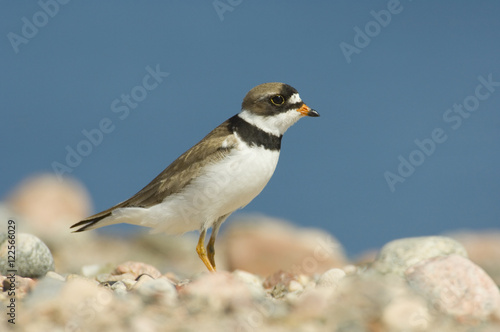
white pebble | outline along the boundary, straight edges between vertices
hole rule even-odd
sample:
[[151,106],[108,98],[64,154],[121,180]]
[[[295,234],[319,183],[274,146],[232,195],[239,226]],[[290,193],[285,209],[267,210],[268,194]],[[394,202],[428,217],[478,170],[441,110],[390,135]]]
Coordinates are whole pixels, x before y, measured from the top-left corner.
[[346,276],[346,273],[342,270],[337,268],[333,268],[323,273],[320,277],[317,283],[318,288],[319,287],[326,287],[337,288],[340,281],[342,279]]

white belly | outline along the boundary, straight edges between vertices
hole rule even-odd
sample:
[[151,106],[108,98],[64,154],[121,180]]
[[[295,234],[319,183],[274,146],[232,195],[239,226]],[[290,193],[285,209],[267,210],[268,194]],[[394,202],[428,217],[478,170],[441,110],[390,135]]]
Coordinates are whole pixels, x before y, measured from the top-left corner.
[[206,173],[194,180],[180,193],[169,196],[161,204],[148,208],[125,208],[114,210],[113,217],[125,222],[150,227],[169,234],[181,234],[188,231],[197,230],[203,227],[208,228],[220,217],[229,214],[246,205],[261,192],[270,179],[276,167],[279,156],[279,151],[272,151],[259,147],[249,148],[245,143],[241,143],[240,148],[235,150],[221,162],[208,166]]

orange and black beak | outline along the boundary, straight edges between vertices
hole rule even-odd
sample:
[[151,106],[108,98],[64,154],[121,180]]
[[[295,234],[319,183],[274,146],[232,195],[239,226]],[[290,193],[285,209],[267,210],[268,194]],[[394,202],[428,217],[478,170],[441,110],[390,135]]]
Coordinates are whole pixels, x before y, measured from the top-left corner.
[[303,116],[315,117],[319,117],[320,116],[318,112],[313,109],[312,109],[305,104],[303,104],[297,111]]

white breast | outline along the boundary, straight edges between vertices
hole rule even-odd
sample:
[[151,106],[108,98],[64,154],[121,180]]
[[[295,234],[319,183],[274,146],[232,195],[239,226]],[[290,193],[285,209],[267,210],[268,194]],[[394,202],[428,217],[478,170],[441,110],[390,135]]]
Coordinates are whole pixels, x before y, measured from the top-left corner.
[[150,227],[171,234],[181,234],[188,231],[197,230],[203,226],[210,227],[219,217],[229,214],[246,205],[261,192],[270,179],[276,167],[279,156],[279,151],[273,151],[258,147],[250,147],[241,140],[238,148],[220,162],[207,166],[206,172],[191,182],[182,192],[168,197],[160,204],[146,209],[142,208],[130,208],[118,209],[113,213],[113,217],[121,219],[120,221]]

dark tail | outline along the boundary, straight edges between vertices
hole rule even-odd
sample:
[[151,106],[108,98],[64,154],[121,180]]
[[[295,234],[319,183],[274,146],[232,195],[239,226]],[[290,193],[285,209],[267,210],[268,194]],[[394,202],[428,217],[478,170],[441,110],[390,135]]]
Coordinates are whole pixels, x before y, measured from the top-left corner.
[[111,215],[111,212],[104,214],[98,214],[95,218],[94,216],[87,219],[81,221],[71,226],[70,228],[79,227],[81,227],[73,231],[73,233],[78,232],[86,231],[87,230],[96,224],[101,220]]

